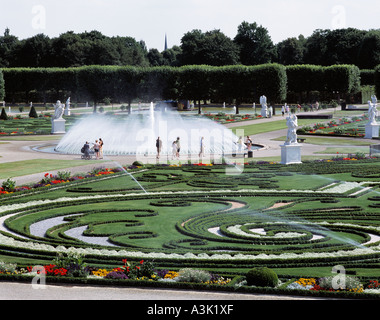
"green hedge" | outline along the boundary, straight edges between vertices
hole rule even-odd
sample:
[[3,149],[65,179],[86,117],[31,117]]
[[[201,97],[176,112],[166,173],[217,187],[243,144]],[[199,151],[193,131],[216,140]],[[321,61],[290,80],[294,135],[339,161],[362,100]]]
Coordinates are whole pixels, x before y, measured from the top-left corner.
[[375,83],[375,70],[362,69],[361,71],[360,69],[361,85],[363,86],[368,85],[373,86]]
[[291,92],[298,93],[301,98],[301,93],[304,92],[316,91],[329,93],[338,92],[341,94],[359,93],[361,83],[360,79],[361,73],[357,66],[349,65],[335,65],[327,67],[312,65],[293,65],[285,67],[288,79],[288,91]]
[[[114,102],[130,102],[137,98],[149,101],[156,99],[182,99],[198,101],[209,99],[219,101],[234,102],[238,105],[243,102],[251,103],[258,100],[261,95],[265,94],[270,104],[285,102],[288,92],[299,93],[313,91],[332,93],[338,91],[342,94],[359,92],[360,86],[360,77],[363,76],[363,83],[372,82],[371,78],[376,78],[376,71],[361,71],[354,65],[337,65],[326,67],[311,65],[301,65],[285,66],[278,64],[264,64],[255,66],[248,66],[238,65],[217,67],[202,65],[175,67],[162,66],[149,68],[126,66],[88,66],[76,68],[9,68],[3,69],[5,84],[6,101],[29,101],[36,99],[45,102],[54,97],[58,97],[62,100],[69,96],[75,101],[91,101],[98,103],[109,97]],[[0,101],[2,94],[2,82],[0,73]]]
[[2,101],[4,99],[5,95],[5,83],[3,73],[0,69],[0,100]]
[[268,64],[257,66],[236,66],[214,67],[208,66],[158,67],[147,68],[126,66],[90,66],[75,68],[13,68],[3,69],[5,83],[6,101],[29,101],[33,98],[45,102],[53,97],[58,97],[62,100],[70,95],[73,101],[89,101],[100,102],[107,97],[114,101],[121,101],[130,102],[138,97],[146,100],[163,99],[185,99],[197,101],[207,99],[232,99],[249,102],[257,100],[260,95],[265,94],[273,102],[280,102],[286,98],[286,70],[284,66],[276,64]]
[[375,69],[374,79],[376,90],[376,94],[379,98],[380,94],[380,65],[378,65]]

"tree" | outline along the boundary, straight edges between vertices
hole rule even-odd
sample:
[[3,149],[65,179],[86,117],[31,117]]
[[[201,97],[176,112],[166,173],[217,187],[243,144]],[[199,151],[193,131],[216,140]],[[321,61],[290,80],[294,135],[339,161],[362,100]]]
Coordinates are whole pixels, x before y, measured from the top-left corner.
[[147,57],[149,61],[150,66],[152,66],[152,67],[165,65],[165,61],[162,54],[155,48],[151,48],[153,49],[150,49],[147,55]]
[[258,26],[257,23],[249,23],[245,21],[238,26],[238,30],[237,34],[234,39],[234,42],[239,46],[240,50],[240,62],[245,65],[255,65],[260,64],[269,63],[274,61],[276,56],[276,50],[267,29],[261,26]]
[[7,27],[5,31],[3,37],[0,37],[0,67],[9,67],[11,63],[13,54],[15,49],[17,46],[19,42],[18,38],[12,35],[10,35],[10,31]]
[[326,35],[328,31],[326,30],[316,29],[310,37],[307,38],[305,45],[304,63],[314,65],[326,65],[326,62],[324,61],[327,50],[328,52],[327,46]]
[[178,46],[173,46],[173,47],[166,50],[162,52],[162,54],[164,61],[164,65],[173,66],[179,66],[179,62],[178,58],[182,51],[180,47]]
[[214,30],[205,33],[204,38],[203,47],[201,53],[204,59],[203,63],[207,65],[217,66],[230,65],[234,65],[238,62],[239,58],[238,53],[238,48],[234,42],[219,30]]
[[277,44],[277,49],[278,61],[280,64],[287,65],[291,65],[300,64],[303,62],[304,48],[301,41],[299,39],[295,38],[289,38]]
[[326,39],[327,50],[325,53],[325,65],[346,64],[351,64],[358,65],[358,55],[359,51],[363,38],[367,32],[360,30],[352,28],[347,28],[343,29],[330,30],[327,32]]
[[368,32],[352,28],[345,28],[347,29],[325,30],[317,30],[306,40],[306,49],[304,62],[310,64],[326,66],[338,64],[354,64],[358,66],[359,62],[358,58],[363,38]]
[[380,62],[380,30],[372,30],[366,34],[361,43],[360,50],[359,48],[358,67],[361,69],[372,69],[376,67]]
[[232,65],[238,63],[238,48],[231,39],[226,36],[219,30],[215,30],[204,33],[200,30],[194,30],[187,33],[181,38],[181,49],[182,51],[179,55],[179,60],[181,65],[209,65],[213,66]]
[[17,45],[14,51],[15,58],[15,62],[16,66],[21,67],[45,67],[49,66],[49,56],[51,49],[51,45],[50,38],[43,34],[39,34],[35,36],[22,41]]
[[111,64],[114,64],[122,66],[127,65],[134,66],[149,67],[149,61],[147,57],[148,52],[145,45],[144,41],[137,42],[134,38],[130,37],[112,37],[111,41],[115,49],[119,55],[119,61],[115,61],[115,62]]
[[60,67],[78,67],[84,65],[86,59],[85,55],[89,48],[89,43],[86,43],[79,35],[74,33],[72,30],[63,34],[56,38],[52,39],[52,54],[54,57],[54,62],[51,63],[51,66]]

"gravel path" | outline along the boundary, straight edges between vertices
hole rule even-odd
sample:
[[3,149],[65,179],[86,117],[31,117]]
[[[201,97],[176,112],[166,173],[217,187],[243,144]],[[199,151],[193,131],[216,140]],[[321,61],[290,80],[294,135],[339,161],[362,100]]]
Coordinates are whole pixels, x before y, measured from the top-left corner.
[[68,285],[46,285],[38,289],[34,289],[31,283],[12,283],[2,282],[0,286],[0,299],[3,300],[128,300],[141,301],[160,300],[168,302],[176,300],[201,301],[212,300],[224,300],[233,305],[234,301],[243,300],[327,300],[322,298],[288,296],[276,295],[249,294],[237,293],[211,292],[188,290],[158,289],[148,288],[137,288],[127,287],[125,288],[115,287]]

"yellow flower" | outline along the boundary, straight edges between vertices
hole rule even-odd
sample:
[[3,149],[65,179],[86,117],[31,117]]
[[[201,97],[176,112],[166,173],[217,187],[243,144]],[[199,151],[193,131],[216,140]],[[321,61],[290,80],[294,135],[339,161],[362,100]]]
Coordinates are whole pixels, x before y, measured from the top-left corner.
[[178,272],[173,271],[169,271],[165,276],[164,278],[167,279],[172,279],[178,276]]
[[295,282],[303,286],[304,287],[308,286],[309,285],[314,286],[316,284],[316,280],[313,278],[301,278]]
[[96,271],[92,271],[92,274],[99,277],[105,277],[108,273],[112,272],[105,269],[100,269]]

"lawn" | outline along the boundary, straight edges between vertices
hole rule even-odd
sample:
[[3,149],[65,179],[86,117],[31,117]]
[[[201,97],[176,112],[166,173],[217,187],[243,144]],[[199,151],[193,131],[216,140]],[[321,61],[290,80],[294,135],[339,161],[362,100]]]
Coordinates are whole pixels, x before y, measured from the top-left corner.
[[[269,132],[285,129],[287,129],[286,121],[284,117],[282,120],[278,120],[267,122],[258,123],[247,125],[243,125],[231,128],[231,129],[235,134],[237,130],[244,130],[244,135],[252,135]],[[300,119],[298,120],[299,126],[309,125],[315,123],[315,120],[311,119]]]
[[53,170],[67,169],[72,167],[79,166],[86,164],[99,163],[99,161],[91,160],[85,163],[80,160],[61,160],[39,159],[33,160],[27,160],[10,162],[4,163],[0,163],[0,179],[4,179],[22,176],[36,173],[40,173],[43,169],[46,172]]
[[[300,138],[304,138],[306,139],[306,143],[310,144],[319,145],[327,145],[325,146],[331,145],[348,146],[369,146],[377,143],[371,140],[358,139],[352,138],[337,137],[331,136],[325,137],[306,135],[299,135]],[[283,136],[278,138],[272,139],[275,141],[285,141],[287,137]]]

